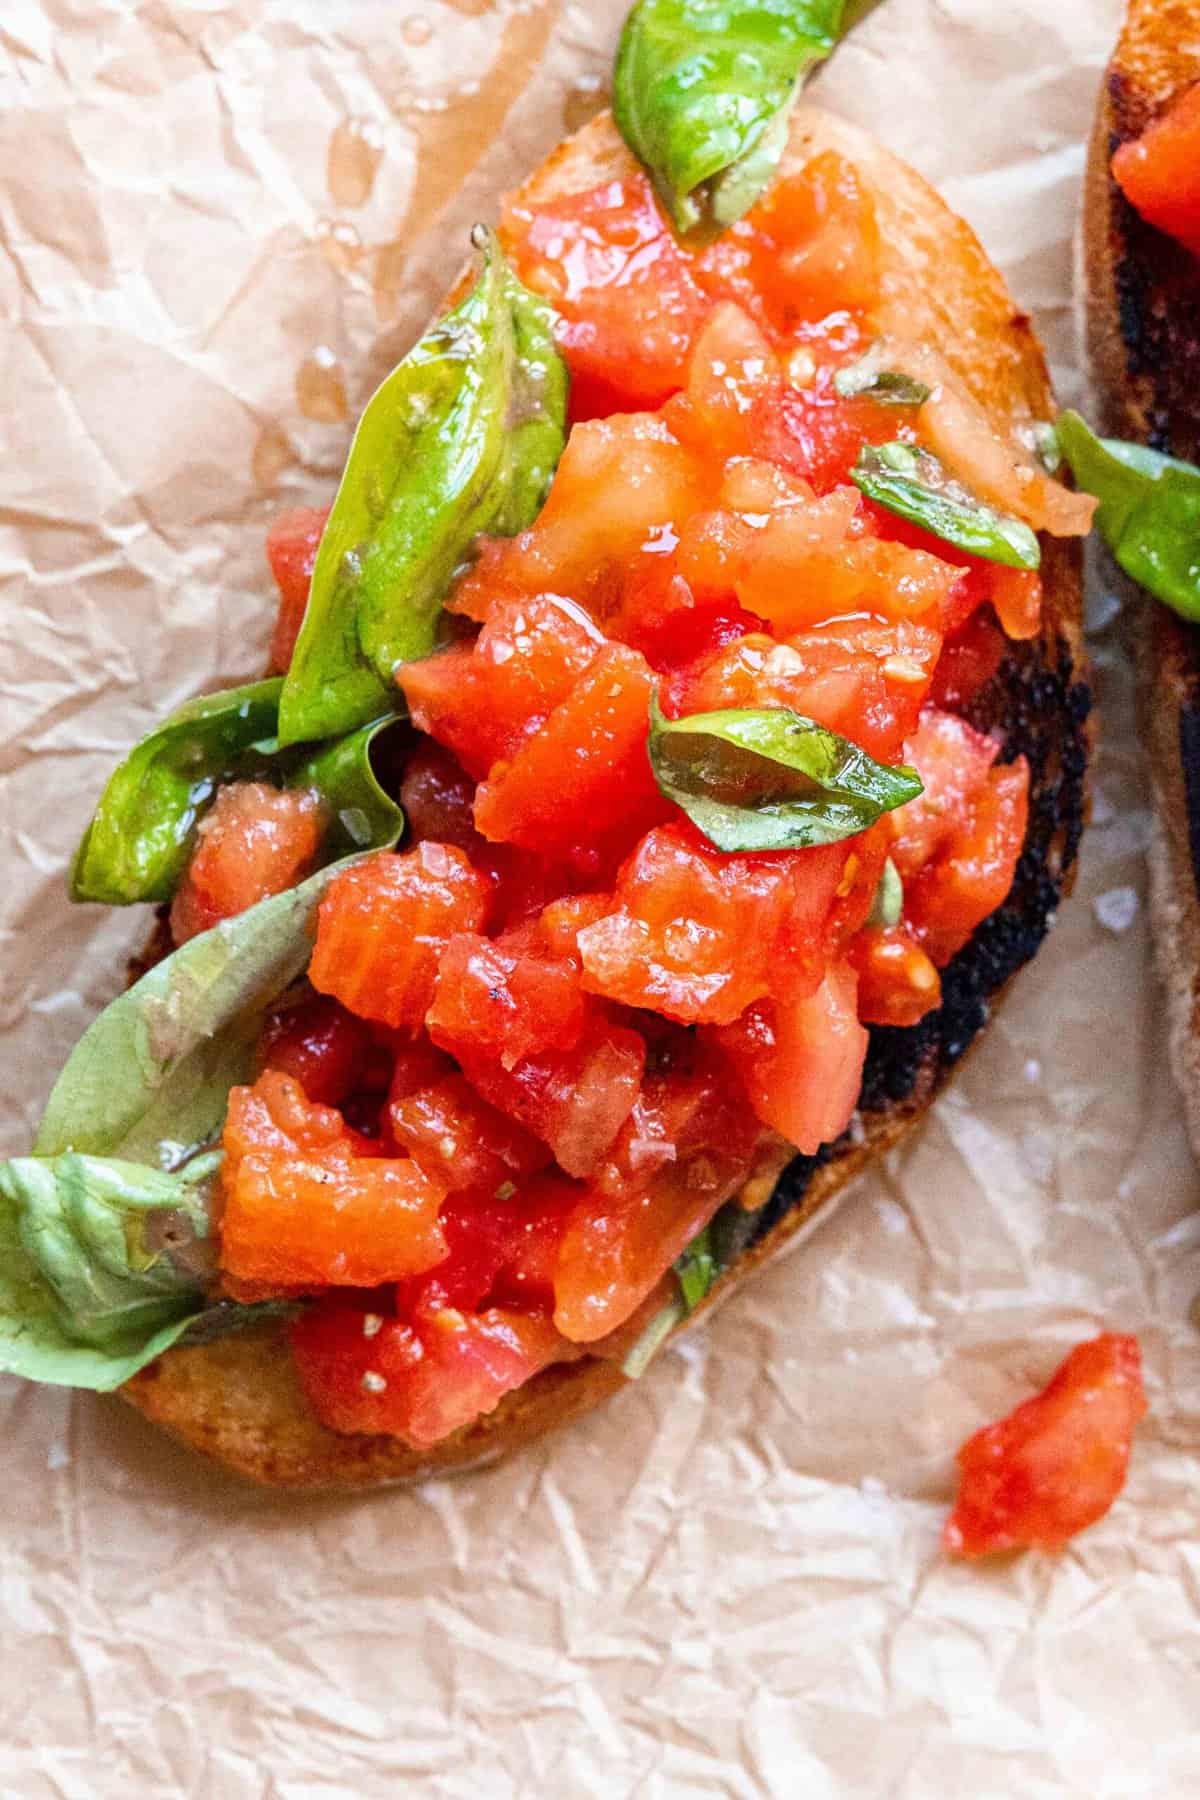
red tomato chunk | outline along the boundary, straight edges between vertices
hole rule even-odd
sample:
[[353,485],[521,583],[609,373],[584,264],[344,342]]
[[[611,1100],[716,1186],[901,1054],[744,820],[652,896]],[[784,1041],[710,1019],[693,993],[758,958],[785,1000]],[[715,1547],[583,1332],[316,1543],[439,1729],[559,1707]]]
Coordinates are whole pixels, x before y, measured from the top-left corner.
[[1152,224],[1175,238],[1194,254],[1200,256],[1200,82],[1186,93],[1136,141],[1120,146],[1113,160],[1112,173],[1132,205]]
[[324,807],[317,793],[299,789],[278,790],[260,782],[234,782],[220,789],[212,806],[200,823],[197,843],[171,908],[171,930],[177,945],[262,901],[291,887],[313,870],[327,823]]
[[1106,1514],[1124,1485],[1134,1429],[1147,1410],[1137,1339],[1105,1333],[1074,1348],[1040,1394],[1018,1406],[1007,1418],[974,1434],[957,1453],[962,1478],[955,1507],[943,1530],[943,1545],[952,1555],[977,1556],[1027,1546],[1055,1549]]

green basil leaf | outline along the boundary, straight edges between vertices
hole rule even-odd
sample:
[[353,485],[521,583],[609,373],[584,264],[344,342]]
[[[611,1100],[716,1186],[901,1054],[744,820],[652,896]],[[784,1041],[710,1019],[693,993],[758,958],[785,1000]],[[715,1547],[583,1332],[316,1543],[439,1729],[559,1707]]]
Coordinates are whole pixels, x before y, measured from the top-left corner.
[[398,842],[404,826],[404,812],[380,782],[372,758],[390,735],[408,729],[405,722],[390,714],[314,753],[292,774],[290,786],[317,788],[330,811],[331,822],[323,848],[326,853],[341,856],[359,851],[389,848]]
[[883,405],[918,409],[928,401],[932,392],[928,385],[901,371],[881,367],[875,355],[869,352],[862,359],[838,370],[834,376],[833,384],[836,392],[844,398],[866,396]]
[[170,900],[186,865],[197,820],[214,795],[217,785],[245,753],[275,731],[282,679],[272,679],[193,699],[147,736],[113,773],[75,855],[70,876],[71,898],[117,905]]
[[215,1137],[223,1121],[230,1087],[252,1078],[258,1032],[266,1009],[304,972],[311,953],[317,905],[345,858],[284,893],[267,899],[183,944],[112,1002],[93,1022],[72,1053],[51,1094],[33,1147],[37,1156],[54,1156],[69,1150],[176,1168]]
[[1097,437],[1077,413],[1065,412],[1056,426],[1060,445],[1079,487],[1101,500],[1096,516],[1097,527],[1120,567],[1139,584],[1186,619],[1200,621],[1200,468],[1135,443]]
[[786,146],[789,112],[805,76],[831,53],[846,24],[844,0],[640,0],[628,17],[619,43],[614,73],[613,112],[623,138],[648,169],[678,231],[728,226],[745,213],[767,186]]
[[107,1390],[114,1388],[175,1342],[203,1309],[202,1280],[187,1257],[175,1256],[176,1241],[204,1241],[209,1229],[202,1184],[215,1158],[202,1159],[207,1167],[176,1176],[127,1162],[66,1153],[52,1158],[24,1157],[0,1165],[0,1371],[53,1383]]
[[688,1245],[674,1265],[683,1301],[688,1312],[692,1311],[709,1292],[719,1272],[711,1244],[709,1230],[706,1226]]
[[282,745],[339,735],[357,728],[398,703],[394,679],[397,667],[432,651],[444,594],[479,532],[513,533],[531,523],[540,507],[564,444],[567,372],[553,341],[554,313],[512,275],[492,235],[479,229],[472,237],[485,256],[479,281],[457,308],[438,320],[376,391],[363,413],[318,551],[305,617],[280,702],[279,732]]
[[1035,533],[1023,522],[991,508],[951,477],[939,459],[921,448],[902,442],[863,447],[850,477],[865,495],[895,514],[917,524],[939,538],[982,559],[1033,571],[1040,566],[1040,547]]
[[787,708],[732,709],[665,720],[653,701],[648,750],[659,790],[677,804],[718,849],[731,852],[794,848],[833,843],[864,831],[882,815],[924,791],[913,768],[883,766],[850,741]]
[[281,751],[275,738],[281,678],[202,697],[184,707],[138,745],[110,778],[98,809],[81,842],[72,867],[71,898],[118,904],[167,901],[174,895],[191,853],[197,824],[226,778],[264,778],[318,789],[330,810],[331,822],[323,848],[324,858],[395,844],[403,828],[402,810],[381,786],[371,761],[382,734],[399,725],[394,712],[299,762],[296,750]]

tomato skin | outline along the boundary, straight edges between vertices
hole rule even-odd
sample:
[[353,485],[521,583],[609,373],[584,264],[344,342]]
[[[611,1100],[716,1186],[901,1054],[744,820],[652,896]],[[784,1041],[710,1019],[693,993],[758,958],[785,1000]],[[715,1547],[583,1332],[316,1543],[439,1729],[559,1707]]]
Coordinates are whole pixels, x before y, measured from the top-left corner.
[[321,903],[309,978],[315,988],[336,998],[354,1014],[396,1028],[419,1028],[432,998],[439,955],[456,931],[477,929],[486,919],[490,887],[459,849],[445,844],[423,843],[403,854],[383,852],[336,875]]
[[848,1126],[858,1100],[868,1041],[856,1011],[857,974],[848,962],[833,964],[817,992],[789,1003],[765,1002],[751,1007],[735,1023],[715,1033],[714,1038],[736,1067],[758,1118],[805,1154],[815,1154],[823,1144],[836,1140]]
[[285,891],[311,872],[321,845],[327,821],[325,809],[317,792],[301,789],[278,790],[265,783],[241,781],[223,785],[198,829],[196,845],[171,906],[172,936],[177,946],[266,898]]
[[271,672],[282,674],[287,672],[303,620],[318,549],[330,508],[317,509],[295,509],[280,516],[269,530],[266,542],[267,557],[279,591],[279,606],[270,646]]
[[1021,1404],[1003,1420],[976,1433],[959,1449],[960,1486],[955,1506],[943,1530],[943,1548],[950,1554],[973,1557],[1026,1546],[1055,1550],[1107,1513],[1125,1483],[1134,1428],[1147,1411],[1138,1341],[1133,1336],[1105,1333],[1072,1349],[1042,1392]]
[[427,1449],[497,1406],[504,1394],[571,1351],[546,1317],[495,1307],[477,1315],[446,1306],[428,1309],[413,1323],[333,1300],[325,1300],[301,1316],[289,1330],[291,1349],[304,1393],[317,1418],[332,1430],[348,1433],[382,1433],[399,1437],[417,1449]]
[[294,1076],[310,1100],[336,1107],[364,1083],[373,1051],[369,1030],[363,1023],[327,997],[317,996],[269,1016],[259,1043],[259,1066]]
[[1149,222],[1180,242],[1195,255],[1200,256],[1200,82],[1181,96],[1138,140],[1121,145],[1113,159],[1111,173],[1131,204]]

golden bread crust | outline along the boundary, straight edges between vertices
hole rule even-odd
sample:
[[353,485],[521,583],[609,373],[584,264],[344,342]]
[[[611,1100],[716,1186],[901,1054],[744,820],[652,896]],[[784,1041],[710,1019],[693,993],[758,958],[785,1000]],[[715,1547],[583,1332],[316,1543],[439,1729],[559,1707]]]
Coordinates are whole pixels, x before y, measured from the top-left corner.
[[[805,1167],[794,1204],[781,1194],[782,1214],[691,1318],[730,1292],[918,1121],[1014,969],[1034,951],[1067,880],[1081,821],[1086,689],[1072,681],[1082,662],[1080,637],[1081,589],[1077,547],[1048,542],[1044,567],[1045,614],[1042,638],[1011,658],[1008,712],[1018,749],[1026,749],[1040,731],[1050,747],[1035,763],[1035,791],[1057,815],[1031,864],[1007,925],[997,930],[973,986],[959,984],[962,1028],[937,1034],[893,1033],[882,1086],[864,1110],[858,1140],[844,1139],[824,1162]],[[591,1356],[549,1369],[503,1401],[496,1411],[424,1454],[386,1437],[342,1437],[323,1428],[306,1408],[281,1332],[275,1329],[169,1352],[125,1386],[124,1395],[144,1413],[196,1449],[257,1481],[290,1488],[359,1488],[470,1467],[499,1456],[590,1409],[625,1384],[618,1365]],[[1051,416],[1052,398],[1043,358],[1027,317],[1017,309],[974,236],[922,179],[856,128],[807,106],[795,115],[786,162],[798,167],[822,149],[836,148],[850,160],[873,192],[892,262],[883,286],[881,331],[934,345],[999,426]],[[630,167],[630,158],[607,114],[558,147],[521,191],[530,202],[583,190]]]

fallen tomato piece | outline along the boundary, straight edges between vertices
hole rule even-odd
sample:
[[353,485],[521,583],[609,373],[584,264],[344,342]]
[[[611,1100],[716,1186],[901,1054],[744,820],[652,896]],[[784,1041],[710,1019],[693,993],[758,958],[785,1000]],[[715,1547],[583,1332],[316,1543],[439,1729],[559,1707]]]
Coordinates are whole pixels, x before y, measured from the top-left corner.
[[1147,1411],[1138,1341],[1130,1335],[1103,1334],[1074,1348],[1040,1394],[1018,1406],[1007,1418],[976,1433],[957,1452],[961,1478],[957,1501],[943,1532],[943,1547],[951,1554],[973,1557],[1026,1546],[1055,1549],[1106,1514],[1124,1485],[1134,1428]]

